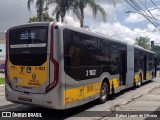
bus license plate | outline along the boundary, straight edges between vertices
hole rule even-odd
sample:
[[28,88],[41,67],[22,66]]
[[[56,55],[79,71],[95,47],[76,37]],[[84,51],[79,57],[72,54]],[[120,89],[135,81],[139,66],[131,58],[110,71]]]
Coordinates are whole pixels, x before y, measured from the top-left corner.
[[18,97],[18,100],[28,102],[32,102],[32,99],[30,98],[22,97]]

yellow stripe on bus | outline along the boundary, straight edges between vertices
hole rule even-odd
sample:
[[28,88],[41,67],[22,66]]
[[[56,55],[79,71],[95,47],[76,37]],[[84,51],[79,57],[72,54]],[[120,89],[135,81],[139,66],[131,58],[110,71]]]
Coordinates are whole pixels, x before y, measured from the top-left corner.
[[[138,74],[135,74],[134,77],[135,82],[138,82],[139,76]],[[151,75],[150,71],[149,73],[148,71],[146,74],[146,79],[149,79]],[[144,75],[142,75],[142,80],[144,80]]]
[[146,79],[149,79],[151,75],[150,72],[147,72],[146,77]]
[[115,90],[117,88],[119,87],[118,80],[119,79],[115,78],[113,79],[112,79],[109,81],[110,85],[110,90],[111,90],[113,86]]
[[86,98],[90,96],[92,96],[98,94],[99,94],[101,86],[101,82],[97,82],[97,83],[92,84],[80,87],[69,89],[64,91],[64,95],[65,95],[64,99],[64,103],[65,105],[72,102]]
[[138,74],[135,74],[134,77],[135,82],[138,82],[139,76]]
[[[92,96],[100,93],[101,86],[102,82],[98,82],[93,84],[88,85],[75,88],[72,88],[64,91],[64,95],[65,95],[64,99],[64,103],[65,105],[72,102],[76,101],[81,100],[90,96]],[[118,83],[117,78],[113,78],[115,79],[110,80],[110,89],[112,89],[112,83],[114,87],[114,88],[118,88],[119,87]]]
[[114,87],[114,89],[118,88],[119,86],[117,78],[113,78],[115,79],[112,79]]

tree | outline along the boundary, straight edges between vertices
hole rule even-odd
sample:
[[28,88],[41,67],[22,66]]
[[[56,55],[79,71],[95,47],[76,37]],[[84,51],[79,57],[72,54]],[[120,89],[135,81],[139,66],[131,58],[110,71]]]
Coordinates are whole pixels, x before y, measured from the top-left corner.
[[64,20],[65,14],[66,16],[66,11],[68,11],[70,6],[70,4],[68,4],[72,1],[70,0],[53,0],[49,2],[57,5],[56,6],[52,13],[53,15],[56,14],[56,20],[59,21],[60,16],[61,18],[61,22],[65,21]]
[[94,16],[95,17],[96,17],[98,12],[100,12],[102,16],[104,23],[106,21],[106,17],[107,15],[104,9],[99,5],[95,3],[95,0],[74,0],[74,8],[76,15],[80,22],[80,27],[83,27],[84,25],[84,11],[85,7],[89,6],[92,10],[92,12]]
[[153,46],[151,50],[155,52],[157,56],[158,60],[158,65],[160,65],[160,46],[156,45],[154,47]]
[[[43,17],[44,5],[45,1],[47,3],[48,0],[38,0],[36,1],[37,13],[37,17],[38,21],[43,21]],[[33,1],[35,0],[28,0],[28,4],[27,5],[30,12],[30,7],[31,3],[35,2]]]
[[34,17],[29,18],[29,21],[26,23],[38,22],[38,20],[36,16],[32,16]]
[[137,38],[136,39],[136,43],[135,44],[140,46],[144,48],[145,49],[149,49],[150,47],[150,38],[146,37],[139,36],[141,37]]
[[49,0],[51,1],[47,4],[56,4],[56,6],[52,13],[54,15],[56,15],[56,20],[59,21],[60,21],[59,19],[61,18],[61,23],[62,22],[64,22],[64,18],[67,12],[70,12],[70,9],[75,15],[74,11],[75,7],[74,6],[74,1],[76,0]]
[[[64,19],[66,12],[70,10],[72,5],[74,4],[72,4],[74,0],[39,0],[41,1],[37,0],[36,4],[37,10],[37,18],[40,18],[39,21],[43,21],[43,16],[41,16],[43,12],[43,7],[45,2],[47,4],[45,5],[56,4],[56,6],[54,10],[53,9],[53,14],[56,14],[56,20],[59,21],[60,16],[61,18],[62,23],[64,20]],[[28,7],[29,11],[30,9],[31,2],[32,4],[34,0],[28,0]]]
[[[44,12],[46,13],[43,13],[43,18],[44,20],[42,21],[53,21],[54,19],[53,18],[49,16],[48,12]],[[29,19],[28,23],[34,22],[38,22],[38,18],[35,16],[34,16],[30,18]]]

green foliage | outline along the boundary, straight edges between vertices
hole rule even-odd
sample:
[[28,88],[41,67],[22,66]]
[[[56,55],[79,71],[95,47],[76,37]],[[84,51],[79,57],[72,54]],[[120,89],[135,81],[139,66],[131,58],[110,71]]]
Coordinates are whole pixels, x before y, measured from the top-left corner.
[[151,49],[151,50],[155,52],[160,59],[160,46],[156,45]]
[[155,52],[157,56],[159,63],[158,63],[160,66],[160,46],[156,45],[154,47],[153,46],[151,50]]
[[[52,14],[55,15],[56,20],[59,21],[60,17],[62,23],[66,14],[66,12],[73,12],[73,16],[74,14],[79,21],[81,27],[84,27],[84,10],[87,6],[90,7],[91,10],[95,19],[96,15],[97,17],[98,12],[101,13],[102,17],[105,23],[106,19],[106,17],[107,15],[105,11],[102,6],[98,5],[96,2],[96,0],[36,0],[37,14],[38,18],[36,17],[30,18],[29,22],[33,22],[40,21],[44,18],[45,19],[42,14],[44,10],[44,6],[46,3],[46,12],[48,9],[48,5],[54,4],[55,5],[56,5],[54,9]],[[30,5],[35,1],[33,0],[28,0],[28,4],[27,5],[30,12]],[[49,19],[50,20],[46,19],[48,20],[43,20],[46,21],[52,21]],[[116,3],[114,2],[113,2],[114,4]]]
[[0,52],[2,52],[2,49],[0,49]]
[[136,39],[136,43],[135,44],[140,46],[144,48],[145,49],[149,49],[150,47],[150,38],[146,37],[139,36],[141,37],[137,38]]
[[[51,3],[49,2],[53,0],[36,0],[36,4],[37,14],[37,18],[33,18],[34,23],[36,21],[45,21],[43,15],[44,14],[44,10],[46,10],[47,12],[48,6],[48,4]],[[30,7],[32,3],[34,3],[35,0],[28,0],[27,3],[28,10],[30,11]],[[45,6],[46,4],[46,8]]]
[[38,22],[37,17],[34,16],[28,19],[30,20],[26,23]]
[[[54,19],[53,18],[49,16],[48,12],[47,12],[43,14],[43,21],[54,21]],[[34,22],[38,22],[38,21],[37,17],[34,16],[30,18],[29,19],[28,23]]]
[[5,79],[4,78],[0,78],[0,85],[5,83]]
[[46,21],[54,21],[54,19],[53,18],[49,16],[48,12],[45,12],[43,15],[43,20]]

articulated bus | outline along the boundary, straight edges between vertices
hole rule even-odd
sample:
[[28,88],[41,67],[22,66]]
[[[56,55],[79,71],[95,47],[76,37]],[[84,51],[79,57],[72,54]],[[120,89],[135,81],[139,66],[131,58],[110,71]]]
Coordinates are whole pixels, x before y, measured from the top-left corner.
[[84,104],[97,99],[100,103],[104,103],[112,93],[117,93],[125,89],[135,86],[140,86],[144,82],[152,79],[155,77],[156,69],[156,59],[155,53],[145,49],[112,39],[98,33],[83,29],[70,26],[65,24],[53,22],[47,23],[35,23],[16,26],[9,29],[6,35],[6,67],[5,76],[6,82],[5,89],[6,99],[16,103],[27,104],[56,109],[66,109]]

